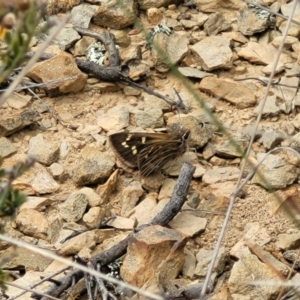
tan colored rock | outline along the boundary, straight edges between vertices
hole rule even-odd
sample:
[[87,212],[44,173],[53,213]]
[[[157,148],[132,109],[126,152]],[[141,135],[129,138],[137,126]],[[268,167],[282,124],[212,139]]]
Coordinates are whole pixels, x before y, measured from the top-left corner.
[[19,247],[19,248],[11,246],[11,247],[4,252],[1,257],[1,261],[3,262],[1,265],[2,268],[17,268],[20,266],[24,266],[26,271],[30,270],[39,271],[44,271],[49,265],[53,260],[53,259],[47,257],[29,250]]
[[160,72],[166,72],[169,70],[169,66],[165,63],[165,59],[168,58],[168,63],[175,64],[181,61],[188,52],[189,48],[188,47],[189,41],[187,35],[181,35],[175,32],[174,32],[169,35],[163,33],[159,33],[154,36],[153,42],[156,47],[152,47],[152,54],[156,69]]
[[20,112],[19,111],[11,115],[1,117],[0,122],[0,137],[5,136],[7,136],[19,131],[19,130],[40,120],[41,118],[39,113],[33,109],[25,109]]
[[[230,41],[226,37],[222,36],[211,36],[204,38],[199,42],[192,46],[191,45],[191,49],[196,59],[204,69],[204,70],[209,71],[222,68],[232,68],[233,55],[230,46]],[[209,51],[206,50],[209,49]]]
[[[51,273],[40,272],[36,272],[28,270],[25,274],[25,275],[21,277],[14,281],[15,284],[21,286],[30,286],[35,284],[39,281],[41,280],[41,276],[46,277],[50,275]],[[4,292],[11,297],[15,296],[20,294],[20,289],[19,287],[11,286],[7,285],[7,290]],[[47,281],[45,282],[44,282],[40,285],[34,288],[38,291],[45,293],[54,284],[52,283]],[[31,300],[31,293],[27,293],[21,296],[22,300]]]
[[77,5],[82,1],[80,0],[48,0],[47,3],[47,14],[52,15],[59,13],[66,12],[72,8],[73,6]]
[[186,243],[185,237],[181,234],[174,230],[165,228],[157,225],[155,226],[149,226],[139,232],[129,241],[126,255],[121,268],[121,276],[123,280],[138,287],[142,287],[146,282],[149,287],[149,283],[160,286],[163,286],[171,280],[176,278],[183,266],[184,262],[184,247]]
[[174,229],[180,232],[186,236],[190,237],[194,236],[194,235],[204,231],[207,223],[207,219],[196,216],[189,212],[181,212],[176,215],[174,219],[169,222],[169,226]]
[[172,3],[177,2],[173,0],[139,0],[137,1],[141,10],[146,10],[153,7],[157,8],[162,7],[166,7]]
[[211,184],[216,183],[233,180],[237,180],[240,174],[240,170],[238,168],[234,167],[224,167],[222,168],[217,168],[206,171],[206,172],[203,176],[202,181],[207,184]]
[[268,233],[266,229],[267,228],[262,228],[262,226],[257,222],[253,222],[255,223],[249,223],[245,225],[243,237],[231,248],[230,253],[231,256],[241,259],[246,254],[250,254],[250,250],[247,245],[247,243],[251,243],[250,242],[258,244],[262,246],[270,242],[271,241],[271,237]]
[[22,109],[26,107],[29,103],[31,101],[32,97],[31,95],[25,95],[19,94],[15,92],[13,92],[8,98],[6,101],[9,106],[15,109]]
[[[253,63],[262,64],[267,65],[273,63],[275,59],[277,52],[277,48],[270,44],[268,45],[262,45],[258,43],[254,42],[249,42],[246,47],[241,48],[237,53],[238,56],[243,58]],[[282,63],[293,62],[293,58],[287,54],[283,53],[280,56],[280,60]]]
[[[82,90],[86,83],[86,77],[78,68],[72,57],[70,55],[61,53],[55,56],[48,60],[38,63],[31,69],[27,75],[29,77],[37,82],[47,82],[52,80],[56,80],[60,79],[65,81],[61,82],[53,83],[48,85],[47,91],[50,96],[55,96],[62,93],[68,93],[73,92],[75,93]],[[64,80],[69,77],[71,79]]]
[[[19,189],[23,192],[25,192],[29,195],[53,193],[59,189],[59,185],[50,175],[47,171],[45,167],[40,164],[36,162],[33,167],[32,167],[21,176],[16,179],[13,183],[14,187]],[[8,159],[4,162],[4,166],[11,166],[15,165],[19,161],[24,159],[18,157],[14,157],[14,159]]]
[[46,219],[43,215],[43,214],[33,209],[24,209],[20,211],[20,212],[17,216],[16,221],[17,227],[18,225],[19,230],[28,235],[39,239],[47,239],[48,233],[48,229],[49,225]]
[[128,186],[124,188],[122,195],[122,204],[121,215],[123,216],[127,215],[128,212],[134,208],[142,195],[143,195],[144,191],[139,181],[132,181]]
[[221,10],[225,11],[232,10],[238,10],[243,7],[246,7],[247,4],[238,0],[230,0],[226,1],[220,0],[213,1],[207,0],[195,0],[198,10],[202,11],[203,12],[215,12]]
[[236,105],[239,108],[244,108],[252,106],[256,103],[256,99],[253,90],[244,85],[240,83],[235,82],[223,79],[216,78],[210,77],[205,77],[201,82],[199,88],[203,91],[208,92],[231,103]]
[[108,27],[114,29],[122,29],[132,24],[137,16],[136,5],[133,0],[126,0],[121,3],[105,0],[101,2],[101,4],[98,9],[94,15],[93,19],[93,23],[100,26],[104,27]]
[[243,295],[248,295],[249,299],[257,300],[261,298],[268,299],[276,298],[283,287],[276,285],[260,285],[259,291],[259,295],[257,294],[257,290],[253,288],[253,284],[247,284],[249,281],[249,276],[253,275],[256,280],[273,281],[278,281],[278,275],[268,265],[263,263],[254,255],[249,254],[242,257],[244,258],[235,263],[231,271],[230,277],[228,283],[229,290],[231,294],[236,294],[236,297],[243,297]]
[[154,7],[147,9],[147,16],[148,22],[152,25],[158,25],[161,20],[163,16],[162,12],[161,10]]
[[82,217],[86,209],[88,203],[88,199],[86,195],[86,194],[78,192],[73,192],[68,198],[68,199],[61,204],[60,204],[59,208],[59,212],[62,218],[63,218],[68,222],[75,222],[79,221]]
[[91,207],[88,212],[84,214],[83,218],[83,222],[90,228],[97,228],[97,225],[98,227],[100,223],[104,221],[105,217],[106,214],[105,209],[98,207]]
[[112,236],[113,230],[109,229],[110,230],[104,230],[97,229],[86,232],[85,232],[66,241],[65,243],[61,244],[60,241],[60,237],[55,245],[55,246],[58,250],[59,255],[69,255],[77,253],[83,248],[87,248],[92,249],[96,246],[95,245]]
[[5,157],[10,155],[16,152],[17,151],[14,145],[7,138],[3,137],[1,137],[0,140],[0,157],[4,158]]
[[49,165],[57,161],[59,157],[59,146],[57,142],[51,140],[47,140],[42,133],[35,136],[30,139],[29,143],[29,147],[28,154],[30,154],[34,156],[38,162],[43,163],[41,164]]
[[115,190],[117,184],[117,180],[119,175],[119,169],[116,169],[111,175],[105,184],[101,185],[98,185],[96,192],[99,196],[99,197],[97,201],[93,201],[89,199],[89,204],[91,207],[102,204],[102,202],[107,203],[107,202],[110,198],[111,193]]

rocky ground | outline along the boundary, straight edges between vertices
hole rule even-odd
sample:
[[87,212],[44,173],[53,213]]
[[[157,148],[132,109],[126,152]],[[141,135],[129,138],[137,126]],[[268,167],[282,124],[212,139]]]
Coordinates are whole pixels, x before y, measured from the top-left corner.
[[[45,82],[56,80],[33,96],[29,93],[19,92],[12,95],[0,109],[0,155],[5,158],[4,166],[10,166],[32,154],[37,161],[33,168],[15,182],[15,186],[29,195],[14,220],[6,226],[6,235],[53,251],[61,256],[70,257],[76,254],[87,259],[108,249],[130,234],[135,226],[149,223],[153,218],[169,201],[183,162],[187,161],[196,167],[187,199],[180,213],[166,226],[150,226],[136,234],[130,241],[120,271],[122,280],[145,290],[156,292],[161,288],[172,298],[192,299],[196,297],[187,286],[203,282],[223,223],[231,194],[235,191],[243,162],[242,157],[248,147],[266,88],[287,23],[285,19],[239,0],[221,1],[207,1],[199,0],[177,3],[166,0],[157,1],[141,0],[127,0],[117,4],[95,1],[48,1],[48,15],[71,13],[70,21],[45,52],[57,55],[36,64],[27,75],[32,81]],[[299,158],[296,153],[282,148],[271,153],[258,168],[236,199],[211,279],[214,293],[207,299],[280,299],[287,291],[278,286],[263,284],[270,281],[290,280],[297,283],[299,266],[298,252],[300,237],[298,226],[300,198],[299,193]],[[299,116],[300,96],[298,92],[300,65],[300,26],[292,22],[276,69],[274,82],[268,94],[261,121],[250,151],[249,162],[255,164],[270,150],[282,145],[299,151],[300,133],[300,120]],[[179,124],[190,130],[189,149],[184,155],[164,168],[164,172],[144,178],[137,172],[128,172],[117,160],[107,141],[109,135],[122,130],[141,132],[164,132],[175,124]],[[180,112],[164,100],[122,81],[106,81],[84,73],[78,68],[74,58],[85,60],[95,41],[93,37],[77,33],[76,26],[101,34],[108,31],[114,35],[122,65],[128,69],[128,78],[159,93],[168,99],[177,101],[176,89],[189,111]],[[0,242],[1,266],[7,268],[16,284],[28,286],[64,266],[60,263],[23,249],[16,249],[5,242]],[[254,2],[285,16],[289,16],[293,2],[284,1],[262,0]],[[109,52],[100,52],[100,68],[109,66]],[[157,30],[147,46],[145,35],[162,23],[164,30]],[[109,228],[93,229],[114,214],[118,217],[108,222]],[[19,289],[10,286],[7,293],[11,297],[19,293]],[[62,243],[73,232],[91,229]],[[166,58],[178,67],[179,72],[171,72]],[[38,36],[32,47],[34,52],[44,38]],[[295,23],[300,21],[300,4],[294,14]],[[18,266],[25,266],[25,275],[12,270]],[[72,289],[70,297],[79,297],[80,291]],[[46,291],[52,284],[44,283],[39,290]],[[248,165],[244,171],[243,178],[252,170]],[[140,22],[135,28],[132,22],[138,18]],[[20,299],[30,299],[28,292]]]

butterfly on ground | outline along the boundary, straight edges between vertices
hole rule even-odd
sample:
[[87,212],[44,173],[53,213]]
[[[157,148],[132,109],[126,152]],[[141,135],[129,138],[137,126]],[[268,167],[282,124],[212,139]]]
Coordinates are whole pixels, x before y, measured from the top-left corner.
[[190,134],[190,130],[184,128],[181,126],[172,133],[164,133],[122,132],[116,133],[109,136],[110,145],[120,162],[131,169],[139,169],[141,176],[146,177],[154,173],[160,169],[169,161],[175,159],[186,151],[188,139]]

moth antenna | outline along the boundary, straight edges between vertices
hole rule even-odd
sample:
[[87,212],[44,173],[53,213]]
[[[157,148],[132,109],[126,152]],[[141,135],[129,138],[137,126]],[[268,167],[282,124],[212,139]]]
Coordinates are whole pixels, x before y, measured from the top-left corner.
[[177,101],[176,107],[179,113],[180,110],[184,111],[188,111],[188,108],[184,103],[181,97],[175,88],[173,88],[178,98],[178,103]]

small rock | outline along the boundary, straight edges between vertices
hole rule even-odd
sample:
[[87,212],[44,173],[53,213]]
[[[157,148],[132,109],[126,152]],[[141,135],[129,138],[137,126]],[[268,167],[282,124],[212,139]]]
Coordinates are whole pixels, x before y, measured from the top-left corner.
[[[274,96],[268,96],[265,104],[263,110],[263,115],[267,116],[272,115],[270,116],[278,115],[280,111],[280,108],[277,106],[276,101],[276,95],[272,95]],[[256,115],[258,115],[261,110],[261,104],[260,104],[254,109],[253,113]]]
[[49,165],[57,161],[59,157],[59,151],[60,149],[58,144],[52,141],[49,141],[45,140],[43,134],[39,134],[34,137],[31,138],[29,142],[29,147],[28,154],[33,155],[36,159],[39,162],[46,165]]
[[248,144],[249,140],[245,137],[237,136],[232,136],[223,143],[219,145],[218,143],[216,146],[216,154],[221,157],[226,158],[231,158],[242,157],[245,153],[248,146]]
[[129,241],[125,258],[121,267],[120,273],[123,280],[138,287],[142,287],[147,282],[159,286],[163,286],[172,279],[175,279],[181,270],[184,263],[184,252],[183,252],[186,241],[185,237],[174,230],[155,225],[156,226],[149,226],[140,231]]
[[[281,86],[278,90],[276,89],[275,93],[278,98],[283,100],[285,104],[286,105],[280,108],[286,113],[290,113],[293,104],[292,104],[294,100],[297,93],[297,88],[299,84],[299,77],[287,77],[283,76],[282,78],[281,76],[280,84],[287,85],[287,86]],[[290,107],[290,111],[286,111],[286,107],[287,108]],[[292,86],[290,87],[286,87],[288,86]]]
[[[41,280],[41,276],[45,277],[49,275],[46,271],[46,273],[42,272],[36,272],[28,270],[24,275],[14,281],[14,285],[15,284],[19,286],[30,286],[35,284],[39,281]],[[10,296],[8,297],[16,297],[20,294],[20,290],[19,287],[11,286],[7,285],[7,289],[4,293]],[[42,293],[46,293],[51,287],[54,284],[50,282],[43,282],[42,284],[34,288],[38,291]],[[22,299],[25,300],[30,300],[29,295],[27,299],[27,294],[23,295],[22,294]]]
[[88,29],[91,19],[97,10],[99,6],[87,4],[80,4],[80,5],[73,7],[71,13],[71,17],[69,21],[69,23],[74,24],[72,25],[76,26],[83,28]]
[[87,226],[89,228],[95,228],[99,227],[99,224],[104,221],[106,212],[103,208],[97,207],[91,207],[88,212],[83,215],[83,221]]
[[102,127],[105,131],[109,131],[113,130],[118,131],[128,126],[129,124],[129,112],[127,107],[118,105],[108,110],[108,112],[103,115],[98,117],[97,120],[97,125]]
[[[197,60],[203,68],[207,71],[211,71],[213,70],[232,67],[232,63],[233,55],[231,50],[229,46],[229,40],[222,36],[211,36],[204,38],[199,42],[192,46],[191,45],[191,49],[195,55]],[[206,50],[209,49],[209,51]]]
[[[212,250],[203,249],[198,250],[200,251],[196,254],[197,265],[196,266],[194,275],[199,276],[203,278],[205,277],[213,254]],[[218,253],[217,259],[214,266],[213,272],[213,276],[215,279],[216,275],[220,275],[224,270],[225,266],[229,258],[229,254],[227,250],[225,248],[221,247]]]
[[[73,28],[69,27],[64,27],[66,28],[62,28],[53,40],[52,43],[59,46],[61,50],[65,50],[69,48],[73,45],[74,45],[76,41],[77,41],[81,38],[79,34]],[[59,72],[55,75],[61,74],[63,73]]]
[[250,254],[250,251],[247,245],[247,241],[248,242],[256,243],[260,245],[264,245],[268,244],[271,240],[271,236],[267,232],[266,228],[262,228],[258,222],[253,222],[255,223],[250,223],[246,224],[243,237],[234,245],[230,251],[230,255],[237,258],[242,259],[245,254]]
[[21,111],[7,117],[1,117],[0,122],[0,136],[7,136],[19,131],[19,130],[40,120],[41,118],[39,113],[33,109],[25,109]]
[[202,181],[207,184],[211,184],[221,182],[233,180],[237,180],[240,174],[240,170],[238,168],[232,167],[226,167],[222,168],[218,168],[206,171],[202,178]]
[[78,5],[82,1],[78,0],[66,1],[48,0],[50,1],[47,1],[47,14],[52,15],[59,13],[66,12],[72,8],[72,7]]
[[[16,179],[13,183],[13,186],[20,189],[29,195],[40,194],[44,194],[53,193],[59,189],[59,185],[50,175],[47,171],[45,167],[40,164],[36,162],[32,168],[31,168],[21,176]],[[13,165],[17,162],[15,160],[11,161],[6,160],[4,165],[9,166]],[[18,158],[13,158],[16,159]]]
[[210,36],[214,36],[218,34],[219,32],[228,30],[231,26],[231,25],[226,19],[223,14],[218,12],[219,13],[214,13],[210,15],[209,16],[207,20],[204,24],[204,31]]
[[9,106],[15,109],[22,109],[26,107],[30,102],[32,98],[32,96],[28,95],[24,95],[14,92],[7,98],[6,102]]
[[156,25],[160,22],[163,17],[162,11],[161,10],[154,7],[150,7],[152,8],[147,9],[147,16],[148,22],[152,25]]
[[201,12],[205,12],[209,13],[217,11],[223,11],[227,12],[233,10],[238,10],[246,6],[247,4],[242,2],[238,0],[233,0],[229,2],[225,2],[221,0],[210,1],[202,0],[197,0],[197,9],[201,11]]
[[15,147],[7,138],[3,137],[1,137],[0,140],[0,157],[4,158],[16,152],[17,151]]
[[[124,0],[121,5],[117,3],[112,3],[109,1],[102,1],[98,9],[94,15],[93,19],[93,23],[104,28],[121,29],[133,24],[137,16],[137,13],[135,1],[131,0]],[[123,12],[126,7],[126,14]]]
[[78,192],[75,192],[70,195],[66,201],[59,206],[59,212],[62,218],[69,222],[75,222],[79,221],[82,217],[86,209],[88,203],[88,199],[86,195],[82,193]]
[[100,196],[97,201],[93,201],[97,199],[94,199],[92,202],[90,198],[89,200],[89,204],[91,207],[95,206],[103,204],[101,203],[106,203],[109,201],[111,193],[115,190],[116,187],[119,174],[119,169],[116,169],[110,176],[106,183],[102,185],[98,185],[96,191],[96,193]]
[[234,41],[238,42],[242,44],[245,44],[249,42],[248,40],[242,33],[238,32],[231,31],[229,32],[222,32],[222,34],[221,35],[232,41]]
[[[255,42],[249,42],[246,47],[241,48],[237,53],[238,56],[243,58],[251,62],[252,63],[268,65],[273,63],[275,59],[277,53],[277,49],[272,45],[271,44],[267,45],[262,45]],[[288,54],[282,53],[280,57],[280,62],[284,63],[291,62],[292,62],[292,58]]]
[[[171,64],[175,64],[179,63],[188,52],[189,50],[188,45],[189,41],[186,35],[180,35],[174,32],[169,35],[163,33],[159,33],[154,36],[153,42],[155,46],[151,48],[153,58],[155,65],[156,70],[164,73],[168,71],[170,67],[168,66]],[[168,59],[168,65],[164,62],[167,57]]]
[[283,139],[283,135],[271,129],[267,129],[263,134],[261,140],[263,144],[264,147],[269,150],[270,149],[272,149],[279,145]]
[[[53,97],[59,94],[63,93],[68,93],[72,92],[75,93],[81,91],[84,87],[86,83],[86,77],[78,68],[72,56],[65,53],[61,53],[49,59],[42,62],[36,63],[27,74],[27,76],[37,82],[41,83],[49,82],[49,81],[61,79],[64,82],[58,82],[47,85],[46,91],[48,95]],[[71,78],[67,80],[66,78]]]
[[300,267],[300,259],[298,254],[298,250],[287,250],[283,252],[283,257],[287,260],[291,262],[292,262],[293,266],[295,266],[295,268],[299,269]]
[[171,4],[177,2],[174,0],[138,0],[138,3],[141,10],[145,10],[149,9],[153,7],[157,8],[162,7],[166,7]]
[[256,103],[256,99],[253,90],[244,85],[239,83],[217,78],[209,77],[205,77],[201,82],[199,88],[204,91],[211,93],[215,96],[223,99],[235,105],[239,108],[244,108],[252,106]]
[[46,219],[43,215],[43,214],[33,209],[22,209],[17,216],[16,221],[19,230],[23,232],[25,234],[34,237],[38,239],[47,239],[49,225]]
[[166,178],[164,181],[158,196],[158,200],[160,200],[166,198],[170,199],[176,182],[175,180],[170,178]]
[[68,255],[77,254],[81,249],[86,248],[92,249],[94,248],[96,244],[103,242],[104,240],[112,237],[114,231],[110,229],[109,230],[105,229],[106,230],[100,229],[97,229],[86,232],[85,232],[68,240],[64,243],[59,243],[62,239],[62,237],[59,238],[57,243],[55,245],[59,255],[67,256]]
[[255,13],[250,9],[246,8],[244,8],[239,11],[238,21],[238,25],[239,31],[243,34],[247,36],[251,36],[255,34],[256,33],[262,32],[267,29],[269,21],[268,18],[261,18]]
[[[291,49],[294,43],[299,42],[297,38],[295,37],[290,36],[286,36],[286,38],[284,44],[284,48],[287,49]],[[277,48],[279,48],[280,45],[283,39],[283,36],[279,36],[274,39],[273,39],[271,43]]]
[[119,229],[130,230],[134,229],[135,221],[132,219],[121,217],[117,216],[117,217],[108,222],[107,225],[108,225],[115,228]]
[[[230,276],[228,283],[228,286],[231,294],[234,294],[241,299],[246,295],[251,299],[258,299],[257,295],[257,291],[254,289],[252,284],[246,284],[249,280],[249,271],[254,274],[257,278],[262,278],[269,281],[278,281],[278,275],[267,265],[263,263],[253,254],[246,255],[240,260],[234,263]],[[265,286],[261,285],[260,288],[260,297],[263,297],[265,299],[270,299],[277,296],[282,288],[277,285]]]
[[101,183],[105,181],[111,174],[113,170],[115,163],[111,156],[106,153],[102,152],[95,148],[90,147],[86,147],[83,152],[81,161],[73,170],[73,175],[72,180],[78,185],[85,185],[90,184]]
[[20,211],[23,209],[33,209],[40,212],[44,211],[46,206],[52,205],[54,201],[53,201],[46,197],[43,197],[27,196],[26,201],[20,207]]
[[190,251],[185,247],[184,251],[185,255],[185,259],[184,264],[182,270],[182,272],[183,276],[191,278],[193,277],[196,265],[196,260],[195,256],[192,251]]
[[207,222],[207,219],[196,216],[191,213],[187,212],[181,212],[176,215],[174,219],[170,221],[168,225],[172,228],[180,232],[186,236],[191,237],[205,230]]
[[195,209],[197,208],[200,202],[200,197],[199,193],[195,192],[192,193],[192,194],[188,196],[187,203],[189,206]]
[[157,108],[150,108],[144,111],[138,111],[135,115],[136,125],[144,129],[149,128],[163,127],[164,125],[162,110]]
[[263,162],[258,168],[254,176],[250,182],[258,184],[267,189],[271,189],[269,188],[276,189],[285,188],[286,186],[291,184],[295,181],[298,176],[299,172],[297,168],[293,165],[288,164],[284,162],[281,158],[275,155],[270,154]]
[[97,192],[95,192],[92,188],[86,187],[82,187],[79,192],[85,194],[87,197],[88,201],[88,205],[91,207],[99,206],[103,203],[103,199],[99,196]]
[[188,77],[198,78],[201,79],[205,77],[216,76],[212,73],[210,73],[198,70],[199,69],[188,67],[179,67],[178,70],[181,73],[185,76]]
[[50,264],[53,260],[53,259],[47,257],[42,255],[23,248],[19,248],[11,247],[5,251],[1,256],[1,259],[3,263],[1,265],[2,268],[7,268],[11,269],[16,268],[16,269],[21,266],[25,267],[26,273],[30,270],[39,271],[44,271]]
[[193,20],[187,20],[183,19],[181,20],[180,21],[181,25],[182,24],[185,29],[191,29],[196,27],[197,26],[197,22]]
[[123,191],[121,215],[125,217],[127,213],[134,208],[139,200],[139,199],[143,194],[144,192],[139,181],[132,181]]
[[[290,36],[298,38],[296,37],[298,37],[300,33],[300,29],[299,25],[292,23],[290,23],[287,34]],[[284,33],[287,25],[287,20],[283,21],[279,27],[279,30],[282,32],[280,33]],[[294,20],[298,22],[299,22],[300,18],[299,16],[297,17],[294,16],[293,19]]]
[[284,250],[297,249],[300,245],[300,232],[296,232],[298,233],[288,234],[280,234],[278,235],[278,239],[276,243],[276,246]]

